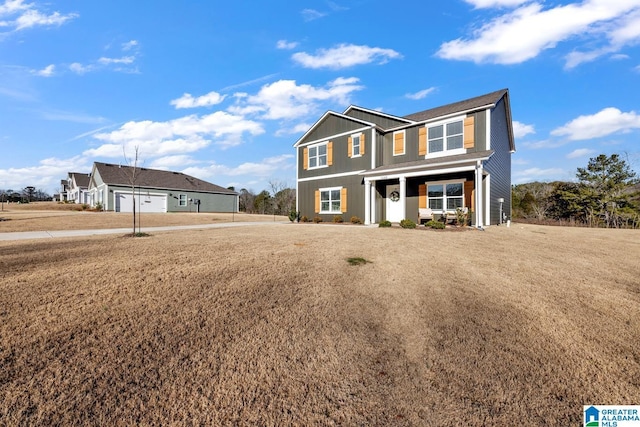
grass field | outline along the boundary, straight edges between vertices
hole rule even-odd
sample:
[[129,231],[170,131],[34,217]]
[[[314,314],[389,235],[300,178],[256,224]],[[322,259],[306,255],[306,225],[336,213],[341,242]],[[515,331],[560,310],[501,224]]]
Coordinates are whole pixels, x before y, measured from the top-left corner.
[[[515,225],[462,232],[386,229],[347,225],[269,224],[250,227],[157,233],[150,237],[133,239],[115,236],[0,242],[0,425],[432,425],[447,426],[580,425],[583,404],[637,404],[640,393],[640,236],[637,231]],[[350,264],[348,258],[368,261]]]

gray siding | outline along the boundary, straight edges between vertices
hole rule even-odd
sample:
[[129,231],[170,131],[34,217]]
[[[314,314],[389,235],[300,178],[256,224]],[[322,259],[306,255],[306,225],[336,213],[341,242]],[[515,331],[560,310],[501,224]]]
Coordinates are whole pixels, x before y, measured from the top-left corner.
[[298,208],[302,216],[307,216],[311,221],[316,215],[322,217],[324,222],[332,222],[335,214],[324,214],[320,215],[315,213],[315,191],[321,188],[336,187],[343,187],[347,188],[347,212],[340,214],[347,223],[353,215],[364,221],[364,185],[362,177],[356,175],[350,176],[301,182],[298,183],[298,192],[299,196],[298,203]]
[[374,123],[384,129],[394,128],[400,126],[407,124],[406,121],[399,120],[384,116],[382,116],[364,111],[358,110],[350,110],[347,115],[370,123]]
[[371,168],[372,142],[372,129],[364,130],[365,136],[365,146],[364,155],[352,158],[348,157],[348,139],[350,135],[346,135],[339,137],[327,138],[327,141],[333,142],[333,164],[330,166],[307,170],[303,169],[304,161],[304,149],[307,147],[298,147],[298,178],[314,177],[361,170],[367,170]]
[[487,127],[486,110],[467,115],[475,117],[474,124],[474,148],[470,149],[467,149],[467,152],[477,152],[486,150],[486,131]]
[[504,198],[504,203],[503,208],[507,216],[511,217],[511,158],[507,120],[504,98],[498,102],[498,103],[491,113],[491,133],[490,148],[495,151],[489,160],[485,163],[485,169],[490,173],[490,224],[497,224],[499,221],[499,207],[498,198]]
[[299,143],[302,143],[326,139],[334,135],[352,131],[365,127],[366,125],[339,117],[332,115],[328,115],[324,121],[320,124]]
[[424,156],[418,156],[418,129],[425,126],[423,125],[419,126],[415,126],[405,129],[405,154],[394,156],[393,153],[393,132],[389,132],[384,136],[383,159],[383,165],[391,165],[424,159]]

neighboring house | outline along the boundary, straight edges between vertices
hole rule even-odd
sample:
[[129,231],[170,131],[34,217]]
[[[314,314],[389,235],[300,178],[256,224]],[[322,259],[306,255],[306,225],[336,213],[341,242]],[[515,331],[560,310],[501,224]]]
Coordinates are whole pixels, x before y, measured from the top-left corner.
[[515,150],[508,89],[503,89],[492,93],[402,117],[392,115],[351,105],[343,114],[327,111],[294,145],[297,155],[297,210],[306,217],[318,216],[329,222],[336,215],[342,215],[347,222],[353,216],[360,217],[367,224],[388,220],[394,223],[406,218],[418,222],[419,210],[430,209],[435,217],[455,213],[456,208],[465,208],[470,211],[472,224],[479,227],[498,223],[511,213],[511,155]]
[[90,175],[86,173],[69,172],[67,182],[61,181],[66,192],[66,201],[81,204],[89,204],[89,199],[88,188]]
[[89,182],[89,204],[93,207],[100,203],[105,211],[126,212],[132,212],[134,207],[137,212],[238,212],[238,194],[233,191],[179,172],[135,167],[135,179],[133,185],[135,189],[132,195],[132,178],[134,174],[134,167],[95,162],[92,169]]
[[69,186],[68,181],[66,178],[65,180],[61,180],[61,190],[56,199],[56,201],[62,202],[66,202],[67,200],[67,195],[69,190]]

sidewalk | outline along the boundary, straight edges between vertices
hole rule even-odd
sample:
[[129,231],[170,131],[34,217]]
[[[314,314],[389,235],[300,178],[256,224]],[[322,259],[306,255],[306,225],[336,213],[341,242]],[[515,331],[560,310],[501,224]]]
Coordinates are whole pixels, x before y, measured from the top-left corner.
[[[73,237],[114,234],[131,234],[132,228],[128,228],[102,229],[78,230],[37,231],[23,232],[14,232],[0,233],[0,241],[6,241],[51,238]],[[251,226],[269,224],[287,224],[287,222],[225,222],[227,223],[204,224],[180,226],[146,227],[141,227],[141,232],[148,233],[163,231],[190,230],[247,226]]]

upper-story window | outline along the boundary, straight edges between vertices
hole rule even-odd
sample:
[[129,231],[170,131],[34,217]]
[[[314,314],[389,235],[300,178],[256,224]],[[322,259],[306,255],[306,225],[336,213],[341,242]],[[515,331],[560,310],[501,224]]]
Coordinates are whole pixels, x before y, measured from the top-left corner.
[[360,156],[361,154],[361,139],[359,134],[357,135],[352,136],[352,157]]
[[430,127],[428,129],[428,153],[433,153],[463,148],[463,120]]
[[327,144],[323,144],[313,147],[309,147],[308,152],[308,164],[310,169],[313,168],[327,166]]

